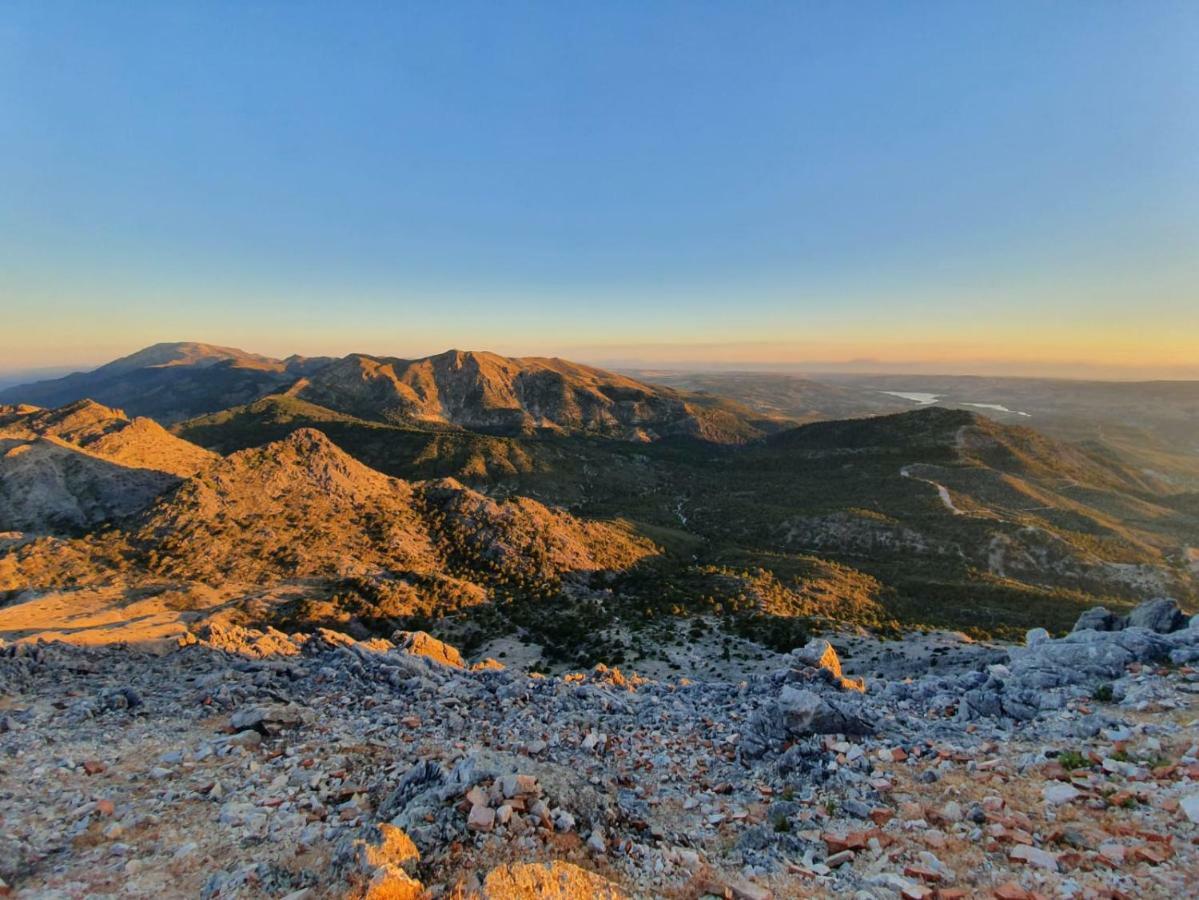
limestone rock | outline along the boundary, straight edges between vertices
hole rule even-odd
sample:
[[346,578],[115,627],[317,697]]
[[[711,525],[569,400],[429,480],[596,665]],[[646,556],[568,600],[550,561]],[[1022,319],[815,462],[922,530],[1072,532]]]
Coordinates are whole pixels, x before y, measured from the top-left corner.
[[817,638],[810,641],[802,648],[793,652],[793,656],[803,664],[825,671],[830,679],[844,689],[860,692],[865,690],[865,679],[854,679],[843,676],[841,662],[835,649],[829,641]]
[[628,896],[619,886],[598,875],[566,862],[554,861],[542,864],[518,863],[497,867],[488,873],[482,887],[482,900],[577,900],[582,897],[597,900],[625,900]]
[[422,631],[414,632],[398,632],[393,638],[400,649],[410,654],[424,657],[440,664],[458,668],[465,668],[465,662],[457,649],[450,645],[441,641]]
[[1169,598],[1157,598],[1141,604],[1132,611],[1127,618],[1127,627],[1142,627],[1157,633],[1166,634],[1186,627],[1188,619],[1179,609],[1176,601]]
[[1109,611],[1104,607],[1092,607],[1082,613],[1073,628],[1075,632],[1087,630],[1103,631],[1103,632],[1120,630],[1124,625],[1124,618]]
[[413,841],[403,829],[385,822],[373,826],[368,837],[357,842],[359,862],[364,869],[371,870],[385,866],[391,866],[411,871],[420,859],[420,853]]
[[419,900],[425,891],[421,882],[411,877],[403,869],[385,864],[376,870],[364,894],[364,900]]

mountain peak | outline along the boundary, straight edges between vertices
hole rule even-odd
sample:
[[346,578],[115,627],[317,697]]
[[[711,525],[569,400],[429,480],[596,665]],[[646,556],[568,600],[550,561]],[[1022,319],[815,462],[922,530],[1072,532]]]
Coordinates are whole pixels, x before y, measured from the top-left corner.
[[313,373],[295,396],[344,414],[375,421],[446,425],[497,434],[580,433],[627,440],[650,440],[673,436],[688,436],[723,442],[743,442],[775,429],[775,424],[734,403],[719,403],[636,381],[629,377],[554,358],[506,357],[490,352],[452,348],[435,355],[411,360],[355,354]]
[[145,368],[171,366],[203,366],[229,362],[249,368],[276,368],[281,365],[280,361],[236,348],[191,341],[156,343],[109,363],[97,370],[111,372]]

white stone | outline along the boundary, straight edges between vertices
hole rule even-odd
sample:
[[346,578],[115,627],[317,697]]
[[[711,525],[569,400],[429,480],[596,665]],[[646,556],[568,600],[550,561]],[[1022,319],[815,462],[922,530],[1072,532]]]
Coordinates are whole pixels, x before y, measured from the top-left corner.
[[1199,793],[1195,793],[1182,798],[1180,802],[1180,807],[1191,822],[1199,825]]
[[1021,845],[1014,848],[1009,855],[1011,859],[1022,861],[1032,866],[1052,871],[1058,871],[1058,857],[1054,854],[1031,846]]
[[1045,785],[1042,791],[1043,801],[1054,806],[1069,803],[1081,796],[1082,792],[1067,783],[1055,782]]

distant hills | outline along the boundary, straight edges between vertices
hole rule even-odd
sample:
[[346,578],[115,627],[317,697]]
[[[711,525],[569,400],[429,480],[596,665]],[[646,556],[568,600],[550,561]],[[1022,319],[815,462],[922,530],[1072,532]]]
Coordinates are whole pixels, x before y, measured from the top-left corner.
[[411,360],[355,354],[339,359],[290,357],[281,361],[231,348],[194,343],[158,344],[88,372],[0,391],[0,402],[57,406],[88,398],[169,424],[280,394],[299,398],[336,412],[371,421],[462,428],[494,434],[587,434],[622,440],[647,441],[684,436],[719,443],[741,443],[781,429],[786,421],[756,412],[735,402],[648,385],[620,375],[558,359],[504,357],[490,353],[452,350],[430,357]]
[[0,390],[0,403],[23,403],[56,408],[85,398],[126,410],[134,416],[149,416],[162,423],[170,423],[242,402],[248,402],[288,386],[304,373],[328,361],[292,357],[286,360],[275,360],[236,349],[198,343],[159,343],[90,371],[59,378]]
[[1005,424],[1024,425],[1061,440],[1092,445],[1119,456],[1125,462],[1169,481],[1176,490],[1199,490],[1199,381],[1092,381],[1046,378],[945,375],[862,375],[823,373],[802,376],[784,373],[723,371],[719,372],[633,372],[634,376],[689,392],[707,392],[744,404],[760,413],[784,417],[799,422],[852,418],[910,410],[925,405],[979,412]]

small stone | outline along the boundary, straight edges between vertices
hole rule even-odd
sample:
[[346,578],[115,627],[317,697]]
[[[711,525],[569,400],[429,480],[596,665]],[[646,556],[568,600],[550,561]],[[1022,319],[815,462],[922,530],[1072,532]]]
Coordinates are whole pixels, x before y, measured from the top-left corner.
[[1114,868],[1118,868],[1123,865],[1125,859],[1126,849],[1124,846],[1114,842],[1105,842],[1099,846],[1098,851],[1100,859],[1110,865]]
[[894,816],[894,812],[889,809],[880,807],[870,810],[869,817],[874,824],[881,828],[887,824]]
[[469,812],[467,826],[469,830],[486,833],[492,831],[496,818],[496,811],[484,805],[473,805]]
[[772,893],[766,888],[744,879],[733,878],[728,880],[726,886],[734,900],[772,900]]
[[997,900],[1029,900],[1030,895],[1017,882],[1007,882],[995,888],[993,893]]
[[255,707],[241,710],[239,710],[231,715],[230,720],[230,727],[237,731],[241,731],[259,726],[264,722],[266,714],[263,709]]
[[1046,785],[1042,790],[1043,799],[1045,803],[1056,806],[1069,803],[1081,796],[1083,793],[1068,783],[1054,782]]
[[1166,862],[1169,858],[1169,854],[1155,846],[1147,845],[1135,848],[1130,852],[1134,860],[1146,862],[1152,865],[1160,865]]
[[1199,824],[1199,793],[1194,793],[1182,798],[1179,803],[1180,807],[1189,820],[1193,823]]
[[1022,844],[1012,849],[1009,854],[1010,859],[1020,861],[1032,866],[1052,871],[1058,871],[1059,864],[1057,855],[1034,847]]
[[938,872],[926,867],[918,865],[910,865],[904,868],[904,875],[912,878],[916,878],[922,881],[933,883],[940,881],[943,876]]
[[855,857],[855,853],[850,850],[843,850],[829,856],[825,860],[825,864],[831,868],[836,868],[844,864],[852,861]]
[[239,732],[229,737],[227,743],[232,746],[242,747],[247,749],[257,747],[262,743],[262,735],[257,731],[252,729]]

